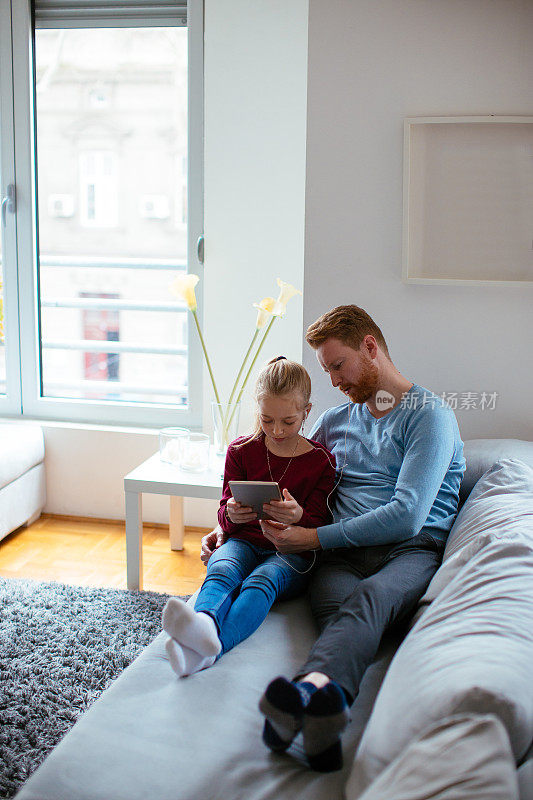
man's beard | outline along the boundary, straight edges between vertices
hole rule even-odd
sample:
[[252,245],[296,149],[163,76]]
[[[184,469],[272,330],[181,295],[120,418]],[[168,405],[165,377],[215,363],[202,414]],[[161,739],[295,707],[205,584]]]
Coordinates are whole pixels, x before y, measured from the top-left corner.
[[354,385],[350,385],[345,392],[352,402],[360,404],[365,402],[377,392],[378,382],[378,368],[368,356],[363,363],[361,374],[359,381]]

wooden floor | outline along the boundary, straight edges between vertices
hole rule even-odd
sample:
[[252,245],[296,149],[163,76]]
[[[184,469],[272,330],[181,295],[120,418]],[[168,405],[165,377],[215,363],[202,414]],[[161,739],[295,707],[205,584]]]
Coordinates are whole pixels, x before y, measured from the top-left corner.
[[[21,528],[0,541],[0,576],[14,578],[29,578],[44,581],[54,581],[76,585],[121,588],[126,588],[126,544],[124,523],[44,515],[28,528]],[[143,537],[144,589],[177,595],[190,594],[196,590],[205,576],[205,568],[199,558],[201,538],[205,531],[198,529],[185,529],[184,551],[170,551],[168,527],[145,525]]]

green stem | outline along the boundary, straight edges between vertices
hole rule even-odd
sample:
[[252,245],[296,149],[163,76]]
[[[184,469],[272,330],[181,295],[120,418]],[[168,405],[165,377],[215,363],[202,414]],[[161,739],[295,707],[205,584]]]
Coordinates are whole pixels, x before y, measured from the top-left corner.
[[202,333],[200,327],[198,319],[196,310],[192,310],[192,312],[196,325],[208,369],[210,376],[216,400],[219,405],[221,405],[220,400],[216,386],[210,362]]
[[240,368],[238,374],[236,378],[229,398],[224,417],[223,425],[225,428],[227,421],[227,416],[236,390],[243,371],[246,363],[254,345],[260,330],[256,328],[251,342],[245,355]]
[[242,397],[245,387],[253,369],[266,339],[276,318],[277,317],[273,316],[260,342],[254,357],[251,363],[242,385],[232,413],[227,425],[228,429],[230,427],[236,408]]
[[228,429],[226,425],[225,417],[228,412],[224,413],[224,410],[221,404],[216,404],[216,413],[220,420],[220,430],[221,442],[227,446],[229,444],[228,439]]

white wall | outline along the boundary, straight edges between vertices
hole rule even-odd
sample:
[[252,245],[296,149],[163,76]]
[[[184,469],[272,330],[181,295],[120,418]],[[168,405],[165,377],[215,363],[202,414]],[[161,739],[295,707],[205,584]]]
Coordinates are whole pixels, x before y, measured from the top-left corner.
[[[254,329],[256,317],[252,304],[267,296],[278,296],[277,276],[303,290],[304,268],[304,231],[308,0],[228,0],[205,0],[205,315],[208,345],[221,395],[227,399],[235,376]],[[291,299],[286,317],[275,322],[257,366],[279,353],[301,361],[303,312],[302,297]],[[240,431],[245,432],[252,421],[251,393],[258,368],[250,380]],[[206,380],[204,396],[211,400],[210,385]]]
[[[123,479],[125,475],[158,450],[158,431],[153,429],[125,428],[20,419],[6,419],[0,421],[19,425],[28,424],[42,426],[45,442],[46,489],[47,498],[44,512],[53,514],[125,520]],[[218,502],[189,498],[185,500],[184,515],[187,524],[208,527],[215,521]],[[158,522],[168,524],[169,500],[165,496],[145,494],[143,498],[143,518],[145,522]]]
[[[495,411],[457,411],[463,438],[493,436],[533,439],[531,404],[533,377],[531,365],[533,287],[406,285],[401,282],[403,117],[413,116],[468,115],[524,115],[533,114],[533,2],[522,0],[333,0],[327,3],[310,0],[304,328],[326,310],[342,303],[357,303],[372,315],[385,334],[393,360],[405,376],[438,392],[497,391],[499,396]],[[306,348],[303,361],[312,369],[316,410],[341,402],[339,394],[327,386],[325,375],[317,368],[312,351]]]

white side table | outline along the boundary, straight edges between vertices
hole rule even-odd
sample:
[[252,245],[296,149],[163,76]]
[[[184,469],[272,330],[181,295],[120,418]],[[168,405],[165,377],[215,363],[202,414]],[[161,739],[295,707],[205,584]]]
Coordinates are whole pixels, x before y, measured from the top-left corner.
[[184,529],[183,516],[183,497],[198,497],[208,499],[219,499],[222,491],[222,475],[224,460],[211,452],[210,469],[202,473],[186,472],[173,465],[161,461],[158,453],[148,459],[124,477],[126,523],[127,585],[129,590],[142,588],[142,493],[164,494],[170,496],[170,541],[172,550],[182,550]]

